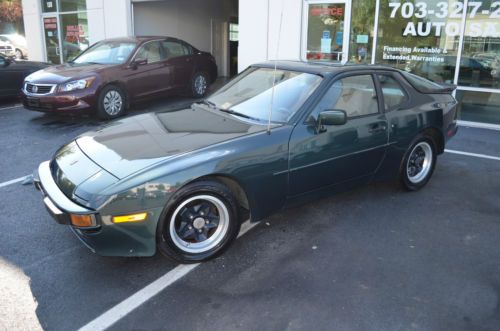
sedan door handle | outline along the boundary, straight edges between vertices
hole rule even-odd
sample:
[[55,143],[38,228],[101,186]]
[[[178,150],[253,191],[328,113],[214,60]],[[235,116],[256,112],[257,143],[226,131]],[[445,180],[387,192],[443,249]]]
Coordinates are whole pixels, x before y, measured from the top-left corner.
[[373,126],[369,129],[369,133],[375,133],[384,131],[388,128],[387,127],[385,124],[379,125],[378,124]]

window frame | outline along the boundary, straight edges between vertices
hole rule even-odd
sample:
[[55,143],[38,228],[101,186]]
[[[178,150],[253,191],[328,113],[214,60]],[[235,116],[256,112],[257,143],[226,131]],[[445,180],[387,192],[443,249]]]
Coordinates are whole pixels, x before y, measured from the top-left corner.
[[[185,56],[189,56],[193,54],[194,53],[193,48],[192,46],[181,40],[176,39],[166,38],[168,39],[160,40],[160,44],[164,55],[164,60],[169,60],[182,57]],[[187,50],[187,54],[172,57],[168,57],[168,51],[164,45],[165,42],[168,42],[177,43],[186,50]]]
[[145,65],[153,64],[157,64],[158,63],[166,60],[165,55],[163,49],[163,47],[161,43],[161,39],[156,39],[158,40],[151,40],[143,43],[139,45],[138,46],[133,55],[133,57],[131,57],[130,63],[132,63],[136,60],[138,59],[138,55],[142,48],[151,43],[156,42],[159,44],[160,56],[161,56],[160,60],[153,62],[149,62]]
[[326,85],[324,89],[320,92],[321,94],[317,97],[304,119],[303,124],[310,124],[310,120],[311,116],[317,120],[318,113],[327,109],[317,111],[317,107],[323,98],[333,85],[338,81],[345,78],[355,76],[370,76],[372,80],[376,97],[377,102],[377,106],[378,112],[369,114],[351,117],[347,116],[347,121],[379,115],[384,114],[382,110],[384,108],[380,98],[380,92],[377,80],[372,71],[362,70],[357,71],[345,72],[334,75]]

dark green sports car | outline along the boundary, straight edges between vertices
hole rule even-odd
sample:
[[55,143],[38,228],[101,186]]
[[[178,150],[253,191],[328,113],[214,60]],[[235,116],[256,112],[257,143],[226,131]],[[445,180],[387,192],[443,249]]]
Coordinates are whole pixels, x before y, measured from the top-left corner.
[[35,186],[43,192],[46,209],[60,224],[67,224],[84,244],[98,254],[112,256],[152,256],[158,250],[167,256],[184,263],[204,261],[222,253],[236,237],[242,220],[258,221],[282,208],[379,179],[398,178],[407,190],[418,190],[428,182],[434,170],[437,155],[443,153],[446,141],[457,132],[456,117],[457,102],[451,94],[454,87],[439,85],[411,74],[387,67],[350,65],[339,66],[296,62],[275,62],[253,65],[205,100],[194,104],[189,108],[141,115],[112,122],[102,129],[84,134],[60,149],[51,161],[42,163],[35,175]]

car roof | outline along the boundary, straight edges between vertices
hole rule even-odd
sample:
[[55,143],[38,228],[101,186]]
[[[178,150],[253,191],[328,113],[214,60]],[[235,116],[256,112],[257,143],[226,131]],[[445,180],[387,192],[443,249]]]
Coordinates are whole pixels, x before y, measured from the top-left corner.
[[128,42],[141,43],[153,40],[164,39],[175,39],[179,40],[176,38],[168,36],[127,36],[125,37],[111,38],[103,40],[102,41],[108,42],[106,41],[123,42]]
[[398,72],[400,70],[387,66],[377,65],[357,64],[353,63],[343,64],[319,62],[291,61],[267,61],[252,65],[252,67],[272,68],[277,67],[277,69],[295,71],[314,74],[322,76],[328,76],[334,74],[356,70],[386,70]]

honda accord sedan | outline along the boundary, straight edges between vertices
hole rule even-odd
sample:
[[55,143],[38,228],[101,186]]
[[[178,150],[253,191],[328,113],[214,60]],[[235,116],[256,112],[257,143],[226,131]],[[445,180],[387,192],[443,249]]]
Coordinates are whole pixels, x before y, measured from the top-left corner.
[[208,53],[200,51],[182,40],[168,37],[128,37],[102,41],[95,44],[68,63],[48,68],[34,73],[25,79],[23,90],[23,103],[26,109],[37,111],[72,113],[95,112],[103,119],[115,118],[124,114],[132,102],[149,99],[159,96],[186,93],[198,98],[204,96],[208,87],[217,77],[217,68],[214,57]]
[[211,259],[222,253],[236,237],[243,220],[258,221],[283,208],[328,194],[342,191],[375,180],[398,178],[401,184],[410,191],[419,190],[431,179],[439,153],[443,153],[446,142],[457,132],[456,116],[457,102],[451,94],[455,87],[442,86],[402,71],[382,66],[334,66],[296,62],[255,64],[205,100],[175,111],[144,114],[112,122],[107,127],[83,134],[60,149],[51,160],[41,164],[34,176],[36,187],[41,190],[46,208],[57,222],[67,225],[86,246],[98,254],[110,256],[151,256],[158,250],[165,255],[181,262],[190,263]]

